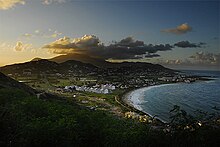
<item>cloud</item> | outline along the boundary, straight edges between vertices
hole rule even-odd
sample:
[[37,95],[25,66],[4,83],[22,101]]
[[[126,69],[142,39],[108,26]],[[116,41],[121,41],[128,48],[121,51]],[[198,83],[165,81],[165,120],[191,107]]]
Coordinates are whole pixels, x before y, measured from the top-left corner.
[[[24,5],[26,2],[26,0],[0,0],[0,10],[7,10],[14,7],[19,4],[20,4]],[[41,0],[41,3],[45,5],[49,5],[53,3],[60,3],[58,4],[64,3],[67,1],[65,0]]]
[[34,32],[30,33],[26,33],[21,36],[28,38],[35,37],[52,38],[56,38],[61,35],[62,35],[62,33],[57,31],[58,30],[53,31],[52,29],[49,29],[46,31],[35,30]]
[[158,57],[161,55],[155,54],[159,51],[165,51],[172,50],[173,46],[172,46],[168,44],[162,45],[164,44],[154,45],[150,44],[146,45],[143,41],[135,40],[131,37],[128,37],[117,42],[117,41],[107,46],[101,43],[101,42],[98,37],[97,37],[93,35],[86,35],[80,38],[78,38],[72,39],[68,37],[64,37],[42,47],[44,48],[48,48],[51,53],[60,54],[78,53],[87,54],[91,56],[99,57],[105,59],[132,59],[149,58]]
[[202,52],[196,52],[195,55],[190,56],[190,58],[197,62],[197,63],[204,64],[211,64],[220,65],[220,53],[216,54],[212,53],[205,52],[207,53],[200,51]]
[[24,44],[20,41],[18,41],[15,46],[14,49],[16,51],[22,51],[32,47],[32,44]]
[[171,45],[167,44],[163,45],[163,44],[156,45],[150,44],[144,44],[144,42],[142,41],[135,40],[131,37],[127,37],[127,38],[120,40],[122,41],[116,42],[104,48],[106,48],[103,56],[108,59],[133,59],[146,58],[159,57],[159,55],[158,54],[154,54],[157,53],[159,51],[165,51],[172,50],[173,47]]
[[59,36],[60,35],[61,35],[63,34],[57,31],[54,31],[54,33],[47,37],[51,38],[55,38]]
[[65,0],[42,0],[42,4],[47,5],[49,5],[53,3],[65,3],[67,1]]
[[23,46],[22,42],[17,42],[15,47],[13,48],[17,51],[22,51],[23,50]]
[[4,48],[8,45],[4,42],[2,43],[0,43],[0,48]]
[[6,50],[8,50],[14,48],[14,45],[10,44],[12,43],[4,42],[0,42],[0,49],[1,51]]
[[40,30],[35,30],[34,32],[37,34],[41,33],[40,32]]
[[205,45],[207,44],[202,42],[198,43],[191,43],[188,41],[181,41],[176,43],[173,45],[178,47],[185,48],[200,48],[204,45]]
[[155,54],[147,53],[145,54],[139,55],[135,55],[135,58],[139,58],[137,59],[142,58],[142,59],[149,58],[160,57],[160,55],[159,54]]
[[26,33],[21,36],[28,38],[30,38],[34,35],[27,33]]
[[24,5],[25,4],[25,0],[0,0],[0,9],[5,10],[9,9],[14,7],[15,5],[20,4]]
[[136,40],[136,41],[131,37],[127,37],[127,38],[120,40],[122,41],[117,42],[116,41],[114,45],[121,46],[129,47],[142,46],[145,44],[143,43],[145,42],[141,41]]
[[220,38],[218,37],[213,37],[213,40],[218,40]]
[[52,31],[50,28],[48,32],[44,32],[43,34],[43,32],[40,34],[39,35],[46,38],[56,38],[61,35],[62,35],[62,33],[57,31],[52,32]]
[[161,31],[161,32],[170,33],[178,35],[184,34],[189,32],[192,31],[192,27],[190,26],[186,23],[185,23],[183,24],[182,24],[176,27],[177,28],[166,29]]
[[164,61],[166,62],[162,61],[160,63],[162,64],[175,65],[183,64],[184,62],[184,61],[180,59],[176,59],[170,60],[171,59]]
[[93,35],[86,35],[80,38],[71,39],[68,37],[64,37],[57,40],[49,44],[44,46],[43,48],[48,48],[51,53],[60,54],[67,54],[77,52],[81,52],[87,53],[85,52],[90,52],[89,50],[102,48],[102,46],[98,44],[100,43],[99,38]]
[[197,52],[189,57],[190,58],[182,59],[169,59],[165,60],[161,59],[157,60],[158,63],[164,65],[174,65],[191,66],[208,67],[215,67],[219,69],[220,63],[220,53],[214,53],[204,52],[200,51],[202,52]]

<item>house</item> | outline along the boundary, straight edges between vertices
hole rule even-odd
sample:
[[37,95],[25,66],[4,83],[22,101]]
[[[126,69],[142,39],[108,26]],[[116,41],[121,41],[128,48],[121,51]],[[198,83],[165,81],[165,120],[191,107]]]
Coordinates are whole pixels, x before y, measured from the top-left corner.
[[101,88],[104,89],[115,90],[115,86],[111,84],[107,84],[103,85],[102,83]]

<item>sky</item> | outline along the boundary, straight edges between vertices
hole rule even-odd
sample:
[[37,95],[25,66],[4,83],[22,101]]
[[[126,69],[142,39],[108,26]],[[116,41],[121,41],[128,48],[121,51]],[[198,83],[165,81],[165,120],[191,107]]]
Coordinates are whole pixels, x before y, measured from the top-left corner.
[[62,54],[79,53],[101,58],[112,62],[131,61],[135,61],[157,63],[171,68],[204,69],[220,70],[220,1],[214,1],[199,0],[189,1],[171,1],[163,0],[157,1],[140,0],[142,1],[126,0],[122,0],[118,1],[114,0],[0,0],[0,66],[16,63],[28,61],[36,57],[45,58],[51,58]]

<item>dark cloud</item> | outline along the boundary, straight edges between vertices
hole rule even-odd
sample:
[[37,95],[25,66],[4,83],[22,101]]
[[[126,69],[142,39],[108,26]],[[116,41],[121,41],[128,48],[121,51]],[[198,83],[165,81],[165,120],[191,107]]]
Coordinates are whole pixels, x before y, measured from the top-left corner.
[[182,24],[176,27],[177,28],[165,29],[160,32],[170,33],[178,35],[184,34],[189,32],[192,31],[192,27],[190,26],[186,23]]
[[144,42],[142,41],[140,41],[136,40],[136,41],[131,37],[127,37],[127,38],[120,40],[122,41],[117,42],[116,41],[114,45],[127,47],[131,47],[144,46]]
[[188,41],[181,41],[176,43],[173,45],[178,47],[185,48],[200,48],[205,45],[207,44],[202,42],[198,43],[191,43]]
[[213,40],[218,40],[220,38],[218,37],[213,37]]
[[115,59],[133,59],[144,58],[148,58],[159,57],[159,55],[158,54],[154,54],[157,53],[159,51],[167,51],[172,49],[173,48],[171,45],[167,44],[163,45],[164,44],[156,45],[149,44],[147,45],[143,43],[145,42],[136,40],[136,41],[132,38],[131,37],[127,37],[127,38],[120,40],[122,41],[117,42],[105,47],[104,54],[101,56],[103,56],[108,59],[108,58]]
[[106,59],[132,59],[149,58],[158,57],[161,55],[155,54],[159,51],[165,51],[172,50],[173,46],[172,46],[168,44],[162,45],[164,44],[154,45],[150,44],[146,45],[143,41],[135,40],[131,37],[128,37],[117,42],[117,41],[107,46],[103,44],[101,44],[99,38],[93,35],[86,35],[81,38],[71,39],[67,37],[62,38],[42,47],[49,49],[50,52],[57,54],[79,53],[86,54],[93,56],[100,57]]

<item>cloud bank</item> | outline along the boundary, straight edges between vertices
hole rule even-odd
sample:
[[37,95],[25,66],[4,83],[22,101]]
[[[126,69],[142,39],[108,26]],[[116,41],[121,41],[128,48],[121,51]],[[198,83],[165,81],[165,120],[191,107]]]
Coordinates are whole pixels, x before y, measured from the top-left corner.
[[0,9],[5,10],[12,8],[17,5],[20,4],[24,5],[25,4],[25,0],[0,0]]
[[195,55],[190,56],[190,58],[194,60],[199,63],[204,64],[213,64],[220,65],[220,53],[216,54],[212,53],[205,52],[207,53],[200,51],[202,52],[196,52]]
[[27,38],[36,37],[51,38],[56,38],[61,35],[62,35],[62,33],[56,30],[49,29],[45,31],[44,29],[44,31],[36,30],[34,32],[30,33],[26,33],[22,35],[23,37]]
[[68,37],[64,37],[42,47],[48,49],[51,53],[58,54],[65,54],[76,53],[87,54],[91,56],[97,57],[105,59],[132,59],[149,58],[158,57],[161,55],[155,54],[159,51],[165,51],[172,50],[173,46],[169,44],[161,44],[157,45],[149,44],[145,44],[143,41],[135,40],[131,37],[128,37],[123,39],[119,41],[117,41],[107,46],[101,43],[101,42],[98,37],[97,37],[93,35],[85,35],[84,37],[72,39]]
[[174,34],[179,35],[185,34],[191,31],[192,31],[192,27],[190,26],[186,23],[182,24],[176,27],[177,28],[166,29],[161,31],[161,32],[170,33]]
[[195,66],[202,67],[206,66],[207,68],[210,67],[216,67],[219,71],[220,65],[220,53],[214,53],[204,52],[200,51],[202,52],[197,52],[194,54],[185,59],[173,59],[165,60],[159,59],[156,61],[160,64],[165,65],[173,65],[190,66]]

